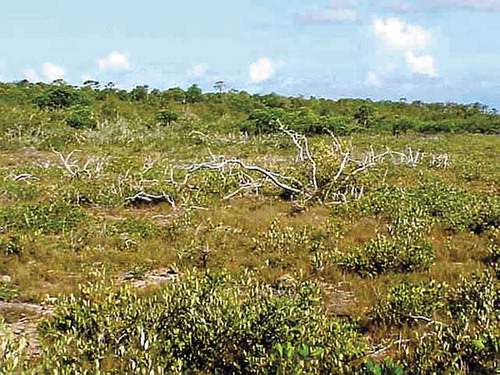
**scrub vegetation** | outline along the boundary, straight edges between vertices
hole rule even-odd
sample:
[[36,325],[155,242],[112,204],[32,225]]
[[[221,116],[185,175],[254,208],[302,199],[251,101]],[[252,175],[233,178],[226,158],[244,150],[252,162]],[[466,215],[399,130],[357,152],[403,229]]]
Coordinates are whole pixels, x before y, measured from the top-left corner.
[[381,102],[252,95],[242,91],[204,93],[196,86],[159,91],[140,86],[128,91],[90,81],[77,88],[58,80],[51,85],[24,82],[0,84],[0,374],[7,374],[399,374],[491,374],[500,371],[500,140],[500,115],[480,104]]

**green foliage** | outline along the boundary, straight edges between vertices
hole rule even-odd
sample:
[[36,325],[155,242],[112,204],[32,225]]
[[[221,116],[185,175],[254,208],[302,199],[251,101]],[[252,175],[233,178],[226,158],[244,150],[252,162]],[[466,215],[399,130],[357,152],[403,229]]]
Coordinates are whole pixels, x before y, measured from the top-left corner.
[[[15,288],[12,287],[9,283],[2,281],[0,281],[0,301],[10,301],[16,299],[20,294],[19,290]],[[1,321],[0,323],[0,331],[1,329]],[[0,351],[1,353],[1,348]]]
[[498,281],[494,279],[490,273],[485,271],[481,274],[474,274],[471,279],[462,278],[460,285],[452,289],[447,302],[450,316],[454,319],[451,325],[438,325],[434,334],[425,336],[417,339],[417,345],[414,351],[407,360],[412,373],[420,374],[441,372],[456,373],[492,374],[497,372],[500,367],[500,317],[498,313],[500,309],[500,290]]
[[278,343],[275,346],[275,354],[271,360],[271,364],[277,368],[271,372],[278,374],[279,375],[291,374],[298,375],[303,374],[305,369],[311,370],[312,365],[311,362],[316,362],[315,366],[317,366],[318,359],[323,354],[323,350],[320,348],[310,348],[306,345],[302,344],[297,348],[293,347],[288,341],[285,345]]
[[157,115],[156,116],[157,121],[162,125],[164,126],[168,126],[179,119],[179,114],[176,112],[172,110],[168,109],[162,109],[164,110],[159,111]]
[[148,98],[148,88],[147,84],[142,86],[137,86],[133,89],[131,90],[130,95],[131,99],[135,101],[143,101]]
[[490,254],[489,264],[495,271],[497,279],[500,280],[500,247],[497,243],[493,243],[488,249],[488,250]]
[[106,367],[106,358],[113,358],[113,368],[119,371],[131,370],[183,373],[253,373],[262,374],[279,371],[299,370],[305,373],[324,373],[341,374],[350,373],[355,360],[363,355],[365,343],[354,324],[325,317],[321,312],[316,291],[313,285],[306,283],[283,287],[272,287],[255,282],[250,278],[240,282],[225,274],[208,272],[204,275],[192,275],[181,281],[172,283],[154,297],[139,296],[128,288],[110,289],[101,284],[84,286],[80,296],[71,296],[61,300],[53,318],[41,325],[46,347],[46,358],[50,358],[52,369],[76,369]]
[[57,109],[66,108],[76,104],[80,99],[78,92],[70,87],[66,86],[51,86],[33,100],[34,104],[36,104],[39,108],[44,109]]
[[480,330],[475,328],[455,325],[451,326],[438,326],[434,334],[417,339],[418,344],[413,353],[407,360],[407,366],[410,374],[435,374],[444,373],[475,374],[496,374],[500,366],[500,331],[498,326]]
[[119,233],[125,235],[129,236],[133,238],[152,238],[156,236],[160,233],[158,226],[154,223],[148,220],[144,219],[140,219],[126,218],[126,219],[119,221],[111,226],[108,231],[108,235],[114,235]]
[[373,322],[391,325],[399,325],[403,323],[417,323],[415,316],[422,316],[432,319],[433,315],[444,306],[445,288],[447,286],[438,283],[433,280],[429,282],[421,282],[417,283],[403,282],[391,288],[384,299],[380,300],[377,304],[370,309],[369,316]]
[[401,222],[408,222],[416,219],[428,225],[438,223],[446,229],[458,232],[466,230],[480,233],[500,226],[500,201],[498,197],[475,193],[471,193],[457,188],[449,188],[437,185],[425,185],[418,188],[399,189],[385,187],[376,191],[372,194],[364,197],[360,203],[362,212],[378,215],[382,214],[390,217],[394,223]]
[[[139,117],[153,117],[162,107],[185,103],[197,104],[190,109],[205,122],[215,121],[223,114],[227,115],[245,132],[257,134],[270,133],[280,131],[275,120],[281,120],[292,129],[300,131],[310,135],[324,133],[326,128],[340,135],[345,135],[353,133],[392,133],[396,135],[410,131],[424,133],[453,133],[460,132],[483,133],[497,133],[500,129],[499,115],[478,104],[432,103],[416,102],[412,103],[348,99],[332,100],[318,99],[286,98],[275,94],[263,95],[251,95],[243,91],[237,92],[233,91],[203,94],[197,85],[193,85],[185,91],[178,87],[162,91],[155,89],[150,92],[147,85],[138,86],[129,91],[117,90],[112,82],[101,88],[98,82],[89,82],[81,88],[70,86],[63,82],[57,82],[52,85],[40,84],[35,85],[20,82],[19,84],[2,84],[2,102],[9,105],[22,106],[30,111],[29,104],[34,103],[38,108],[56,110],[78,105],[91,108],[98,115],[106,119],[124,117],[135,120]],[[85,126],[77,125],[77,128],[89,126],[87,121]]]
[[371,359],[365,363],[362,374],[367,375],[404,375],[404,369],[401,365],[394,361],[390,358],[385,358],[383,361],[377,362],[375,360]]
[[36,233],[59,233],[68,231],[73,229],[86,217],[86,213],[81,207],[62,201],[61,202],[45,203],[33,203],[0,209],[0,227],[22,231],[32,231]]
[[17,341],[14,336],[8,329],[6,323],[3,318],[0,318],[0,374],[14,374],[21,373],[23,360],[27,357],[27,346],[25,340]]
[[282,120],[285,114],[282,109],[270,109],[267,108],[263,109],[254,109],[248,116],[248,118],[239,124],[240,131],[256,134],[268,133],[277,131],[279,127],[277,120]]
[[67,125],[76,129],[93,128],[97,125],[94,116],[92,108],[88,106],[78,105],[73,105],[66,110],[67,117],[66,120]]
[[19,236],[13,235],[6,236],[0,236],[0,253],[7,256],[11,255],[15,255],[20,256],[24,252],[25,246],[24,242]]
[[342,267],[356,272],[364,276],[375,276],[380,274],[412,272],[418,270],[425,270],[431,267],[434,262],[434,255],[432,245],[424,240],[411,238],[412,237],[394,239],[380,234],[378,234],[375,239],[370,240],[364,247],[356,247],[351,249],[344,255],[341,256],[337,263]]
[[498,282],[488,271],[481,274],[474,274],[470,280],[462,278],[461,284],[452,290],[449,300],[449,307],[450,315],[456,320],[465,324],[473,322],[485,327],[489,326],[494,323],[498,323],[500,316],[498,313],[500,310],[500,290]]
[[367,129],[373,126],[375,119],[374,120],[376,110],[375,109],[372,105],[366,104],[364,104],[360,106],[356,112],[353,117],[356,123],[362,128]]
[[185,95],[187,103],[197,103],[203,101],[203,94],[201,89],[196,85],[191,85],[187,90]]

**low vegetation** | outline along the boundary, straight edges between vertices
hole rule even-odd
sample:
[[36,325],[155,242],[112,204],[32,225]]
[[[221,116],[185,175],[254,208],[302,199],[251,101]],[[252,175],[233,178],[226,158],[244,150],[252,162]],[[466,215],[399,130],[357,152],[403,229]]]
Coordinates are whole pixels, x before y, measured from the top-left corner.
[[204,373],[269,374],[491,374],[500,371],[500,194],[499,118],[495,110],[477,104],[384,102],[293,98],[237,92],[203,93],[196,86],[159,91],[140,86],[128,92],[90,81],[78,89],[59,81],[49,85],[25,82],[0,83],[0,373],[10,374],[159,374]]

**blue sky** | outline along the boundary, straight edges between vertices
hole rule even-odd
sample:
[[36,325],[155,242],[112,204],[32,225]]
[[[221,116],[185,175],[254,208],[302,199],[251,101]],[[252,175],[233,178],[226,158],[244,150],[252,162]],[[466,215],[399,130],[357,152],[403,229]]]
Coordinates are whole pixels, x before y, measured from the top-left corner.
[[173,1],[163,0],[121,1],[113,0],[59,1],[19,0],[2,3],[0,15],[0,80],[13,81],[27,78],[33,81],[49,81],[60,77],[75,85],[89,78],[103,82],[114,81],[119,87],[128,88],[141,84],[162,89],[176,86],[187,87],[194,82],[207,91],[213,90],[214,81],[224,80],[229,88],[257,93],[274,92],[285,95],[299,95],[334,98],[345,97],[371,98],[375,100],[405,98],[409,100],[471,102],[478,101],[500,109],[500,0],[315,0],[311,1],[287,0],[221,0],[209,1],[195,0]]

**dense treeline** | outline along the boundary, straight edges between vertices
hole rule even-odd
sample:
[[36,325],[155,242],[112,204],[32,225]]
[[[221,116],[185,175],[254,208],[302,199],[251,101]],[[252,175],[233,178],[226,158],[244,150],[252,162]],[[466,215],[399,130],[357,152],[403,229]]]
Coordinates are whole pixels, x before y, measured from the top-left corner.
[[44,114],[47,122],[58,120],[74,128],[92,128],[100,121],[108,121],[120,118],[141,122],[149,126],[170,124],[194,117],[209,125],[222,117],[227,119],[228,128],[237,126],[240,131],[256,134],[276,132],[282,124],[292,129],[308,134],[318,134],[332,131],[340,136],[356,133],[390,133],[395,135],[409,132],[428,133],[500,133],[500,118],[497,111],[479,103],[472,104],[407,102],[403,97],[399,102],[383,101],[375,102],[368,99],[350,99],[330,100],[324,99],[280,96],[276,94],[252,95],[244,91],[205,93],[194,84],[186,90],[177,87],[162,91],[157,89],[150,90],[147,86],[138,86],[129,91],[118,89],[111,83],[102,86],[97,81],[86,81],[82,87],[71,86],[60,80],[50,84],[39,83],[34,84],[25,80],[15,83],[0,83],[0,110],[4,115],[4,129],[19,123],[20,119],[10,112],[22,112],[31,114],[23,121],[34,122],[44,121]]

